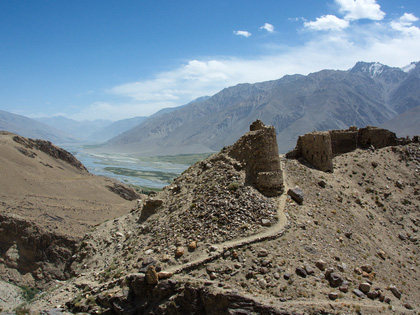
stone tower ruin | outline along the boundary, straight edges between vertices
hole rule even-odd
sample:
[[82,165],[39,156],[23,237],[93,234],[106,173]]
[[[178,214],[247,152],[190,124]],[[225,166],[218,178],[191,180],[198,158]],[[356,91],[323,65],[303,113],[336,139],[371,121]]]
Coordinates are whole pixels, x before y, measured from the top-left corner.
[[259,119],[251,124],[249,132],[244,135],[233,145],[228,148],[228,155],[238,161],[244,166],[246,174],[246,184],[252,185],[257,188],[260,192],[267,196],[275,196],[280,195],[283,191],[283,181],[276,137],[276,132],[274,126],[265,126]]

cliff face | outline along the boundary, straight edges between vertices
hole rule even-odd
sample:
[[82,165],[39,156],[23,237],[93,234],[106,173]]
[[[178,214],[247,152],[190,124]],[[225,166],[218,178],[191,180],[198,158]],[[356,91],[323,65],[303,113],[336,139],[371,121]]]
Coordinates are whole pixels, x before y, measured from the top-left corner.
[[2,253],[2,258],[0,258],[0,268],[3,279],[7,278],[14,279],[18,283],[30,286],[42,287],[55,279],[60,280],[64,280],[68,278],[66,267],[81,237],[73,237],[65,236],[43,228],[21,217],[12,215],[0,215],[0,253]]

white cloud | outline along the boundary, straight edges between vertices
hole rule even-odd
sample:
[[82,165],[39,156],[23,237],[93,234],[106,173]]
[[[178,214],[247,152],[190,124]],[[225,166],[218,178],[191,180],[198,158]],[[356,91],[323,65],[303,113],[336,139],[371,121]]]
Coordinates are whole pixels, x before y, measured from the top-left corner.
[[350,21],[355,20],[364,19],[377,20],[381,20],[385,17],[385,13],[381,10],[380,5],[376,3],[376,0],[335,0],[338,5],[340,6],[339,11],[345,15],[345,19]]
[[252,34],[250,32],[246,31],[239,30],[237,31],[233,31],[234,34],[240,36],[246,37],[247,38],[251,36]]
[[420,28],[417,27],[411,24],[419,20],[419,18],[410,13],[403,13],[405,14],[398,19],[399,20],[393,21],[389,24],[393,29],[401,32],[407,35],[408,36],[416,36],[420,35]]
[[325,15],[312,22],[303,22],[306,28],[315,30],[328,30],[334,32],[327,32],[311,33],[312,39],[299,46],[288,47],[271,45],[265,55],[256,56],[252,58],[239,58],[229,57],[192,60],[178,66],[169,71],[157,73],[151,78],[134,82],[129,82],[113,87],[107,92],[112,94],[112,98],[119,100],[114,102],[99,102],[92,104],[78,116],[85,119],[105,118],[119,119],[137,116],[146,116],[166,107],[173,107],[185,104],[198,97],[206,95],[212,95],[227,87],[242,83],[252,83],[277,79],[287,74],[306,74],[324,69],[338,69],[345,70],[350,68],[358,61],[376,61],[391,66],[402,67],[413,61],[419,60],[420,42],[420,29],[413,24],[419,20],[414,14],[406,13],[400,17],[392,21],[387,20],[363,23],[363,25],[344,20],[332,15]]
[[263,29],[269,32],[269,33],[273,33],[274,31],[274,26],[272,24],[266,23],[264,25],[259,28],[262,29]]
[[222,58],[210,60],[193,60],[176,68],[171,71],[159,73],[152,79],[124,84],[112,88],[109,92],[129,99],[132,104],[115,105],[107,104],[96,104],[91,108],[92,112],[108,112],[117,115],[130,112],[126,117],[151,114],[162,108],[183,105],[200,96],[212,95],[226,87],[246,82],[252,83],[280,78],[287,74],[306,74],[324,69],[349,69],[358,61],[377,61],[387,65],[401,67],[417,60],[420,49],[420,33],[408,32],[395,32],[389,24],[384,23],[379,25],[372,23],[372,25],[351,29],[347,29],[333,35],[328,33],[321,33],[317,35],[310,41],[299,47],[284,47],[278,52],[252,59],[228,58]]
[[349,26],[349,22],[345,20],[339,18],[333,15],[325,15],[315,19],[317,20],[315,21],[311,21],[303,23],[305,27],[313,30],[341,30],[346,28]]

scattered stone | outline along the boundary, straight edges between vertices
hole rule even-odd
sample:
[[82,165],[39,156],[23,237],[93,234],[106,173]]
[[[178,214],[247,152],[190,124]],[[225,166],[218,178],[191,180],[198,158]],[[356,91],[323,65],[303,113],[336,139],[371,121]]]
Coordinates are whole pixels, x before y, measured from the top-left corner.
[[385,260],[386,259],[386,255],[384,251],[383,250],[379,250],[377,254],[381,259]]
[[403,184],[399,179],[397,182],[396,180],[395,186],[398,188],[403,189],[404,185]]
[[[362,267],[361,265],[361,270],[367,272],[367,273],[371,273],[373,270],[372,266],[370,265],[363,265]],[[360,274],[362,273],[357,273]]]
[[206,268],[206,270],[208,273],[215,272],[215,269],[213,265],[207,265]]
[[210,271],[209,276],[211,280],[215,280],[217,277],[216,273],[215,272],[211,272]]
[[161,279],[167,279],[172,277],[173,275],[174,274],[170,272],[166,272],[160,271],[162,272],[158,272],[158,277],[159,281]]
[[391,300],[389,297],[385,297],[384,301],[385,302],[383,303],[390,304]]
[[267,227],[271,226],[271,221],[268,219],[262,219],[261,221],[261,225]]
[[197,242],[195,241],[191,241],[189,245],[188,246],[188,250],[190,251],[194,251],[197,247]]
[[284,273],[283,277],[285,280],[289,280],[291,277],[292,276],[291,273],[287,272],[285,273]]
[[264,257],[268,256],[268,252],[269,254],[268,250],[267,250],[263,248],[261,248],[258,252],[258,257]]
[[328,278],[331,274],[332,273],[334,272],[334,269],[330,267],[326,269],[325,274],[325,278]]
[[287,194],[295,201],[299,204],[302,204],[304,200],[304,194],[302,190],[298,187],[294,187],[296,188],[290,189],[288,190]]
[[219,248],[215,245],[211,245],[209,249],[211,252],[216,252],[218,249]]
[[231,254],[232,253],[228,250],[224,252],[223,253],[223,258],[225,258],[225,259],[229,257]]
[[337,265],[337,269],[342,272],[343,272],[347,269],[347,265],[344,263],[340,263],[342,264]]
[[265,279],[263,278],[262,278],[258,280],[258,282],[261,288],[264,289],[267,287],[267,283]]
[[324,271],[326,267],[326,262],[322,260],[318,260],[315,264],[316,267],[322,271]]
[[340,286],[339,289],[341,292],[346,293],[347,293],[349,289],[347,285],[342,285],[344,286]]
[[158,278],[159,280],[158,274],[156,271],[154,266],[149,266],[147,269],[145,277],[146,281],[149,285],[154,285],[158,283]]
[[339,274],[334,272],[330,274],[327,279],[329,282],[330,286],[334,287],[338,287],[342,285],[340,284],[343,284],[344,280],[342,276]]
[[361,274],[363,273],[361,268],[357,267],[355,267],[354,270],[355,273],[359,275],[363,275]]
[[344,235],[349,239],[353,238],[352,237],[352,234],[354,233],[350,232],[345,232]]
[[326,182],[323,180],[322,180],[318,182],[318,184],[321,188],[325,188],[326,186]]
[[307,275],[313,275],[315,272],[313,268],[306,264],[304,266],[305,272],[306,270]]
[[338,293],[336,292],[330,292],[328,295],[329,299],[334,300],[336,300],[338,297]]
[[376,168],[378,165],[378,163],[374,161],[371,163],[371,164],[373,168]]
[[401,295],[402,295],[400,291],[395,287],[397,286],[390,286],[389,289],[393,294],[396,298],[401,299]]
[[412,305],[408,303],[404,303],[403,305],[406,309],[413,310],[414,309]]
[[273,276],[276,280],[280,279],[280,274],[277,272],[276,271],[273,275]]
[[359,285],[359,290],[363,292],[364,293],[366,293],[370,291],[371,285],[369,283],[365,282],[360,284]]
[[297,275],[299,275],[301,277],[305,278],[307,277],[307,273],[305,269],[306,268],[298,267],[297,267],[295,271]]
[[184,251],[185,251],[183,247],[177,247],[175,252],[175,256],[178,258],[184,255]]
[[353,290],[352,292],[357,296],[361,298],[365,298],[366,295],[361,291],[358,289],[353,289]]
[[381,302],[384,302],[385,298],[385,296],[382,291],[379,290],[378,293],[378,297]]
[[373,299],[371,300],[378,298],[379,296],[379,292],[375,290],[373,291],[369,291],[367,294],[368,298]]
[[232,253],[232,258],[234,259],[238,259],[239,257],[239,255],[237,251],[235,249]]

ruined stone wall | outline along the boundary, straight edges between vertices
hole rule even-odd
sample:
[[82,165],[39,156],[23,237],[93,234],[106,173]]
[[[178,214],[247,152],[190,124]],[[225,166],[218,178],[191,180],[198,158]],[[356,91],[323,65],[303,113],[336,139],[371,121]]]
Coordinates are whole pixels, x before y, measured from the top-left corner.
[[266,126],[258,120],[250,126],[250,131],[240,138],[235,144],[228,148],[228,155],[242,163],[245,169],[246,175],[246,183],[254,186],[262,193],[267,196],[275,196],[281,194],[283,190],[282,172],[280,166],[280,162],[275,128],[271,126]]
[[394,133],[385,129],[369,126],[365,128],[360,128],[358,135],[358,147],[365,149],[371,146],[378,148],[382,148],[387,146],[398,145],[398,139]]
[[333,171],[331,137],[329,132],[314,132],[299,137],[302,157],[312,165],[318,169],[324,171],[329,172]]
[[398,145],[402,140],[398,139],[394,133],[382,128],[369,126],[359,129],[351,127],[347,130],[332,130],[328,132],[312,132],[299,137],[297,143],[296,148],[292,151],[286,154],[286,158],[293,158],[291,159],[303,158],[313,166],[320,170],[333,172],[333,157],[344,153],[351,152],[359,148],[365,149],[372,146],[375,148],[382,148],[387,146]]
[[358,129],[354,127],[347,130],[333,130],[329,131],[331,138],[332,153],[334,157],[335,156],[356,150],[358,145]]

